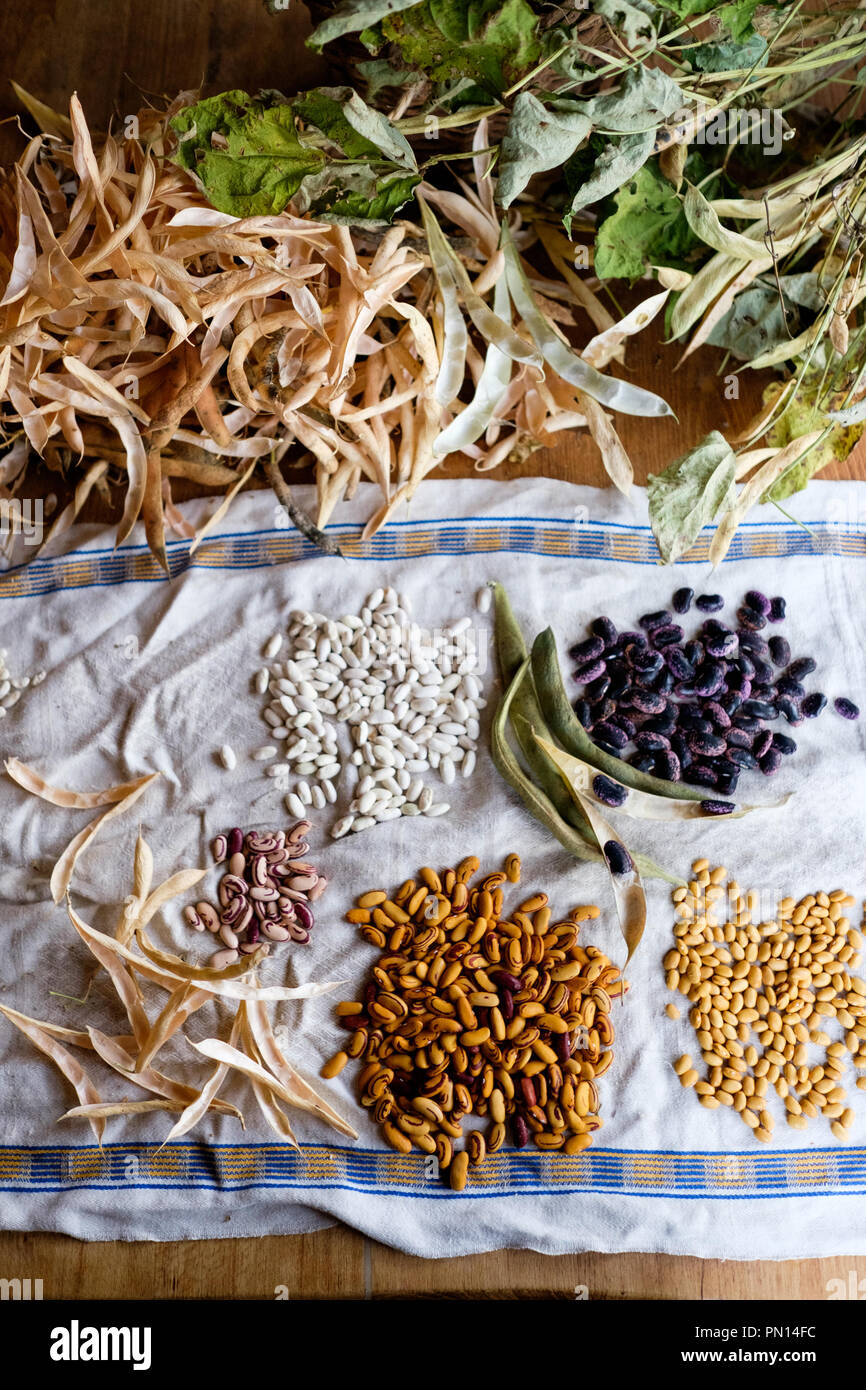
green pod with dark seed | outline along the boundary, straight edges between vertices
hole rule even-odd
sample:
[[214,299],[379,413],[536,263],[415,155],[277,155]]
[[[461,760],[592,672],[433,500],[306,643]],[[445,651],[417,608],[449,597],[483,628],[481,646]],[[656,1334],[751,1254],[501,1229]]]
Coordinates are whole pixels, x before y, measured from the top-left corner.
[[670,798],[701,801],[706,799],[706,791],[680,782],[673,783],[643,772],[597,747],[576,717],[567,696],[558,659],[553,631],[549,628],[537,635],[533,645],[531,660],[535,686],[545,722],[558,742],[565,750],[630,788]]
[[581,810],[564,790],[560,774],[537,744],[532,731],[550,735],[533,682],[527,647],[505,591],[500,584],[494,583],[496,648],[504,688],[510,692],[509,708],[511,721],[519,749],[532,776],[560,818],[575,829],[591,846],[593,842],[591,827]]

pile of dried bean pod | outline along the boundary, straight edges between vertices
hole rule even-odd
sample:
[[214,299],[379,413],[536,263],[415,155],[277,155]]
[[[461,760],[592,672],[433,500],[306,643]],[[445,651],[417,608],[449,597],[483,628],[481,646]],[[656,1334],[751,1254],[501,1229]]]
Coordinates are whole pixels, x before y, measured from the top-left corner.
[[[602,1124],[597,1080],[613,1062],[611,1004],[627,988],[617,967],[596,947],[577,945],[580,921],[599,916],[596,906],[574,908],[566,920],[552,922],[546,893],[534,893],[504,918],[504,884],[519,882],[520,860],[509,854],[504,871],[490,874],[476,887],[468,886],[480,863],[474,855],[441,874],[425,867],[390,897],[381,889],[362,895],[347,917],[381,953],[361,1000],[338,1004],[339,1023],[351,1033],[349,1043],[322,1068],[323,1077],[337,1076],[351,1056],[363,1064],[358,1080],[362,1105],[371,1108],[388,1145],[405,1154],[416,1148],[435,1157],[456,1191],[464,1189],[469,1169],[503,1146],[508,1128],[515,1148],[532,1141],[541,1150],[576,1154],[589,1146]],[[460,1151],[463,1117],[471,1114],[489,1119],[487,1130],[471,1128]]]
[[[844,1141],[854,1117],[841,1082],[849,1055],[856,1068],[866,1068],[866,982],[850,973],[859,965],[863,939],[845,915],[855,900],[841,889],[781,899],[762,921],[760,893],[742,891],[723,866],[711,869],[707,859],[694,861],[692,882],[672,893],[676,906],[675,945],[664,958],[668,989],[680,991],[693,1004],[689,1014],[707,1071],[702,1078],[686,1053],[673,1065],[684,1087],[694,1087],[704,1108],[728,1107],[738,1114],[761,1142],[770,1142],[774,1123],[767,1103],[771,1086],[784,1102],[787,1123],[802,1130],[810,1118],[827,1118],[835,1137]],[[677,1010],[668,1005],[668,1016],[677,1017]],[[836,1039],[826,1030],[836,1024]]]

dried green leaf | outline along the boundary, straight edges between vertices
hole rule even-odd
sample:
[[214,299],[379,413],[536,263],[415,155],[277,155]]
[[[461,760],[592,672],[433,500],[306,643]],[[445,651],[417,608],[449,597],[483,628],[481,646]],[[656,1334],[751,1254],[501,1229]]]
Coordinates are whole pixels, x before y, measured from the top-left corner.
[[515,99],[501,145],[498,166],[497,200],[506,208],[526,187],[532,175],[555,168],[565,163],[588,135],[592,127],[591,119],[572,103],[552,103],[547,107],[530,92],[521,92]]
[[647,486],[651,527],[664,563],[672,563],[689,551],[703,528],[713,520],[721,508],[730,505],[734,492],[736,461],[732,448],[718,431],[712,431],[701,443],[674,461],[659,475],[650,474]]

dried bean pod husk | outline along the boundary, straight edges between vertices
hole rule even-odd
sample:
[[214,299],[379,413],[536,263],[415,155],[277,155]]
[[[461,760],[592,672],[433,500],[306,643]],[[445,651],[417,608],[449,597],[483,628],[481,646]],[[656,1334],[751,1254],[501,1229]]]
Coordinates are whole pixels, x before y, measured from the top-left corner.
[[[593,802],[575,789],[574,794],[580,801],[594,832],[599,848],[602,852],[611,883],[622,933],[628,949],[624,969],[629,962],[643,935],[646,923],[647,910],[645,893],[634,857]],[[631,864],[630,870],[624,873],[614,872],[604,848],[612,842],[627,854]]]
[[[1,1005],[0,1011],[51,1060],[73,1087],[82,1105],[99,1105],[102,1101],[100,1095],[84,1068],[58,1040],[39,1023]],[[90,1117],[90,1122],[97,1142],[100,1146],[104,1129],[104,1119],[100,1117]]]
[[[559,770],[565,783],[573,794],[581,793],[581,799],[586,798],[601,807],[639,819],[665,821],[688,820],[692,819],[719,820],[718,816],[704,810],[706,797],[700,802],[689,800],[678,801],[671,797],[661,797],[636,789],[627,788],[610,774],[603,774],[624,788],[627,794],[624,802],[616,807],[608,807],[595,793],[592,786],[593,775],[598,775],[598,769],[589,763],[558,748],[548,740],[537,734],[536,741]],[[792,792],[775,802],[764,805],[739,804],[725,819],[737,819],[755,811],[781,809],[791,800]]]

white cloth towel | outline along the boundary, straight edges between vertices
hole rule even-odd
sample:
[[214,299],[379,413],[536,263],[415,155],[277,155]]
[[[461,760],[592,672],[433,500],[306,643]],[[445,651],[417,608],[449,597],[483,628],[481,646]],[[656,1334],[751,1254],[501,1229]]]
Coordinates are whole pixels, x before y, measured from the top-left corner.
[[[657,565],[642,492],[629,503],[615,494],[538,479],[515,483],[455,482],[423,489],[415,505],[360,552],[358,525],[370,503],[363,495],[337,528],[348,558],[323,558],[276,522],[272,498],[243,495],[188,567],[186,542],[171,543],[173,581],[160,578],[137,531],[118,552],[108,531],[78,526],[63,553],[0,579],[0,640],[13,670],[45,666],[49,676],[0,721],[0,745],[64,785],[93,789],[156,769],[164,774],[129,815],[114,821],[80,859],[72,898],[86,919],[108,930],[131,884],[132,851],[139,822],[153,847],[158,879],[183,865],[210,864],[209,841],[226,826],[286,823],[281,795],[248,753],[267,739],[251,681],[264,642],[294,607],[356,613],[369,590],[390,583],[409,599],[416,620],[435,628],[466,614],[488,636],[490,621],[475,610],[475,592],[491,577],[504,582],[528,637],[552,622],[563,654],[601,611],[625,627],[686,583],[725,594],[729,614],[749,587],[786,595],[791,646],[820,664],[809,686],[865,703],[863,601],[866,572],[866,484],[813,484],[799,506],[806,530],[763,508],[743,527],[727,562],[711,577],[705,560],[671,569]],[[110,1121],[102,1153],[82,1122],[54,1123],[75,1097],[44,1056],[0,1017],[0,1226],[68,1232],[87,1239],[178,1239],[298,1232],[340,1220],[416,1255],[447,1256],[517,1245],[544,1251],[651,1251],[749,1259],[866,1253],[866,1101],[847,1079],[857,1122],[842,1145],[819,1120],[797,1133],[778,1120],[771,1146],[757,1145],[731,1111],[707,1111],[680,1088],[670,1063],[680,1052],[698,1051],[687,1019],[669,1021],[661,960],[671,941],[672,912],[667,885],[650,882],[648,931],[628,973],[632,989],[618,1013],[615,1063],[600,1083],[604,1126],[589,1152],[575,1157],[505,1149],[472,1174],[464,1194],[452,1194],[418,1152],[404,1159],[387,1148],[353,1096],[354,1063],[324,1088],[361,1133],[355,1146],[296,1111],[299,1157],[267,1131],[243,1082],[226,1091],[248,1115],[245,1134],[231,1117],[212,1116],[186,1141],[156,1153],[172,1117],[161,1114]],[[573,862],[527,814],[489,764],[484,741],[476,775],[450,788],[451,814],[436,820],[401,820],[335,843],[327,834],[331,811],[317,815],[310,853],[331,878],[309,946],[274,952],[266,978],[346,980],[337,994],[289,1005],[279,1015],[286,1053],[312,1079],[340,1042],[332,1002],[355,995],[375,954],[343,919],[358,891],[396,885],[425,863],[447,867],[472,850],[491,871],[514,849],[524,858],[523,889],[545,889],[557,913],[581,902],[599,902],[603,915],[583,933],[619,961],[624,954],[603,870]],[[848,724],[830,710],[793,733],[801,746],[772,781],[745,773],[739,794],[757,801],[797,790],[786,812],[711,824],[637,824],[642,849],[684,874],[698,853],[726,865],[742,885],[794,893],[845,887],[860,899],[866,890],[863,760],[866,719]],[[3,778],[0,782],[0,1002],[41,1018],[126,1031],[104,975],[81,1004],[91,961],[48,892],[46,870],[89,814],[48,807]],[[208,1068],[186,1043],[178,1040],[159,1055],[162,1070],[199,1082]],[[189,950],[201,945],[180,923],[181,903],[167,907],[155,928],[162,942]],[[188,1031],[198,1038],[225,1026],[216,1006],[195,1014]],[[129,1089],[90,1060],[106,1097]],[[215,754],[227,742],[239,755],[235,771],[223,771]],[[487,646],[486,694],[497,696],[493,654]],[[184,509],[197,522],[213,504],[195,503]]]

